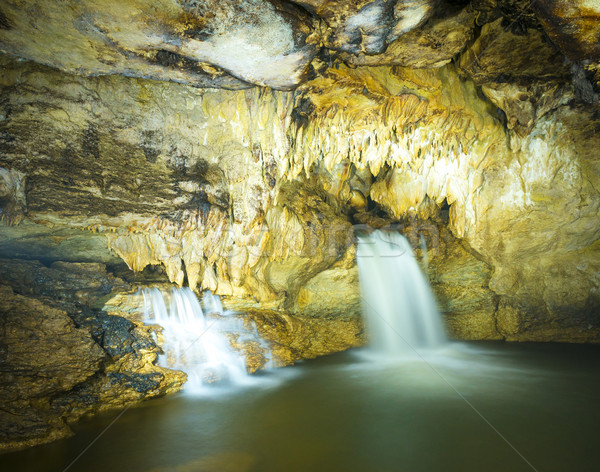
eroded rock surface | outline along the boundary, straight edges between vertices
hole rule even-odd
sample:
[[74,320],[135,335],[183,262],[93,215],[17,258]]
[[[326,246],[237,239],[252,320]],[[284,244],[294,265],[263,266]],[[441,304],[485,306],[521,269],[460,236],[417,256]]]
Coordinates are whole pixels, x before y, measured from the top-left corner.
[[[135,405],[142,400],[178,391],[187,379],[185,373],[156,365],[164,340],[161,326],[144,324],[143,311],[144,303],[137,283],[133,286],[108,272],[104,264],[88,263],[54,262],[48,267],[34,260],[0,259],[0,378],[2,385],[0,392],[0,450],[9,450],[47,442],[71,434],[70,424],[82,417],[108,409]],[[233,299],[225,305],[240,308],[239,313],[227,315],[237,317],[252,330],[256,329],[269,346],[268,351],[258,343],[241,340],[232,332],[231,345],[245,354],[249,373],[263,368],[270,359],[273,366],[285,366],[303,360],[363,345],[365,341],[362,321],[358,313],[347,313],[345,317],[333,316],[326,319],[277,311],[243,307],[239,300]],[[146,282],[161,278],[146,273]],[[168,288],[163,276],[161,286]]]
[[461,9],[440,9],[427,22],[407,32],[391,42],[385,50],[379,54],[368,54],[363,51],[342,56],[345,62],[354,66],[369,65],[398,65],[406,67],[423,68],[439,67],[447,64],[465,49],[474,33],[476,12],[472,7],[468,6]]
[[[225,297],[222,300],[224,308],[228,311],[225,317],[239,319],[250,332],[255,330],[268,347],[268,351],[257,342],[238,339],[243,333],[229,333],[231,346],[246,355],[246,367],[250,374],[266,367],[268,361],[275,367],[289,366],[300,360],[326,355],[364,345],[366,341],[362,317],[355,311],[350,309],[343,317],[336,313],[332,316],[310,316],[310,310],[295,314],[288,311],[262,309],[251,305],[241,299]],[[120,314],[143,328],[144,310],[144,299],[138,289],[116,293],[105,303],[103,309],[108,313]],[[209,321],[219,319],[222,315],[206,312],[204,314]],[[153,284],[153,286],[170,290],[170,286]],[[355,281],[352,287],[353,292],[358,288]],[[159,332],[158,337],[160,344],[163,340]]]
[[351,53],[379,54],[383,52],[388,44],[403,34],[422,24],[431,16],[439,2],[435,0],[365,0],[354,2],[345,2],[325,0],[299,0],[294,2],[301,5],[325,21],[330,30],[325,33],[323,39],[327,47]]
[[[530,131],[536,119],[548,112],[575,99],[576,90],[571,80],[572,76],[571,65],[557,48],[546,39],[540,31],[533,29],[524,34],[505,30],[502,18],[483,26],[481,34],[477,40],[461,58],[460,65],[482,89],[483,93],[507,115],[507,126],[511,129]],[[504,54],[504,51],[518,51],[517,55]]]
[[0,288],[0,311],[2,327],[2,356],[0,360],[2,374],[1,408],[2,423],[0,442],[4,447],[19,447],[53,440],[70,433],[63,419],[52,414],[50,401],[53,396],[68,391],[95,374],[104,358],[104,352],[94,341],[87,330],[76,327],[65,311],[51,307],[35,299],[16,294],[9,286],[3,284]]
[[24,175],[18,171],[2,168],[0,168],[0,221],[4,221],[8,224],[13,224],[21,222],[26,211],[25,187]]
[[600,60],[600,5],[595,0],[541,0],[532,3],[533,9],[537,12],[541,22],[551,38],[572,60]]

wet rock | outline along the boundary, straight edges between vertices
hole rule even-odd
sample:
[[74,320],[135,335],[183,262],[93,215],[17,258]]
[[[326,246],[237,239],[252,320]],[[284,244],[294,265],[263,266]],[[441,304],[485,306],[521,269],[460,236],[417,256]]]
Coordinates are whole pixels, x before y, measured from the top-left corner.
[[492,276],[492,268],[478,257],[473,254],[458,241],[442,226],[434,233],[423,231],[419,234],[425,234],[429,249],[425,268],[435,294],[441,312],[444,319],[447,333],[450,338],[474,340],[493,339],[502,339],[505,334],[505,321],[499,321],[495,315],[498,301],[496,293],[491,290],[489,283]]
[[106,236],[102,234],[84,232],[77,228],[54,228],[50,225],[35,223],[27,219],[22,221],[17,225],[10,226],[0,221],[0,257],[6,259],[10,258],[29,259],[41,261],[48,265],[55,261],[76,262],[96,262],[109,263],[112,267],[125,266],[122,260],[108,249],[106,242]]
[[247,310],[245,315],[257,325],[258,334],[269,343],[275,366],[281,366],[290,365],[302,359],[309,359],[349,349],[349,348],[362,346],[366,343],[363,322],[360,316],[347,316],[343,318],[334,317],[327,319],[289,314],[280,311],[256,310]]
[[124,281],[114,278],[111,274],[107,274],[105,265],[100,263],[70,263],[58,261],[53,263],[49,268],[37,261],[25,261],[17,259],[0,259],[0,279],[9,284],[19,293],[24,294],[50,297],[55,300],[84,305],[90,305],[95,300],[109,293],[114,286],[124,286]]
[[361,311],[357,269],[352,258],[345,268],[343,265],[320,272],[306,283],[299,291],[294,312],[309,316],[317,314],[326,318],[334,317],[347,318],[360,317]]
[[103,305],[102,299],[114,289],[123,289],[128,286],[107,272],[104,264],[55,262],[48,268],[38,261],[0,260],[0,373],[1,379],[0,401],[3,423],[0,439],[0,449],[13,449],[51,441],[70,434],[69,424],[84,415],[112,408],[121,408],[152,397],[179,390],[185,381],[185,374],[155,366],[160,347],[155,343],[156,335],[150,328],[140,327],[113,310],[110,315],[93,307]]
[[0,440],[1,447],[20,447],[53,440],[70,431],[62,418],[51,414],[49,404],[51,398],[71,389],[93,376],[100,367],[105,354],[85,329],[77,328],[65,311],[55,308],[33,298],[15,294],[10,287],[3,284],[0,288],[0,321],[2,325],[0,368],[1,383],[0,401],[2,405],[3,425]]
[[235,349],[243,354],[245,358],[247,371],[252,374],[266,367],[270,359],[269,351],[258,342],[257,341],[239,340],[239,338],[231,339],[231,346]]

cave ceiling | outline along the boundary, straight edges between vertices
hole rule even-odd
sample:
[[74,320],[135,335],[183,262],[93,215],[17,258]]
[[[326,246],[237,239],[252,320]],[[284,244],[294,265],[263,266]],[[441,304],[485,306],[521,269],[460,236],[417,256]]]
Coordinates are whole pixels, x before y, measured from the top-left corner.
[[284,1],[280,0],[159,0],[97,1],[5,0],[0,7],[0,50],[14,56],[52,66],[68,72],[91,76],[112,74],[172,81],[200,87],[242,89],[256,85],[281,90],[291,90],[322,72],[332,60],[339,58],[351,66],[370,65],[399,65],[409,67],[438,67],[448,63],[465,49],[482,26],[499,21],[501,29],[525,36],[528,30],[536,30],[571,60],[582,62],[587,71],[598,81],[600,53],[600,4],[594,0],[472,0],[364,0],[352,2],[317,0]]

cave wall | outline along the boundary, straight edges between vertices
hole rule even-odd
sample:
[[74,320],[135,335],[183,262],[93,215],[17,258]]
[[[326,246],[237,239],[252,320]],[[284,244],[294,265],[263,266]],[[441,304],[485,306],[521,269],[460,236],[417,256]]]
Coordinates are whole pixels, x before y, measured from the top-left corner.
[[[109,234],[108,246],[134,270],[141,270],[148,264],[164,264],[172,281],[181,285],[187,276],[187,283],[228,295],[278,303],[283,299],[291,303],[298,287],[321,271],[337,264],[343,267],[353,266],[350,224],[319,196],[320,191],[314,184],[289,182],[283,180],[285,159],[290,146],[287,133],[291,125],[292,94],[257,89],[235,92],[204,90],[172,84],[116,77],[87,79],[27,65],[16,67],[5,89],[7,120],[2,124],[5,132],[3,166],[27,174],[27,213],[36,221]],[[32,148],[39,159],[22,159]],[[32,92],[27,98],[19,92],[26,90]],[[54,96],[52,88],[62,91]]]
[[244,89],[256,84],[289,90],[299,83],[309,70],[310,62],[316,54],[315,39],[310,40],[312,20],[306,13],[293,5],[276,0],[269,1],[253,0],[244,1],[148,0],[80,2],[76,0],[58,3],[53,1],[10,0],[3,3],[0,13],[0,41],[5,52],[59,68],[72,73],[91,75],[122,73],[129,76],[151,78],[208,87],[221,87],[229,89]]
[[[161,326],[147,322],[145,311],[147,301],[140,289],[150,286],[169,291],[172,287],[162,270],[149,270],[136,274],[118,265],[108,269],[106,264],[56,261],[51,263],[14,258],[0,260],[0,453],[44,443],[74,434],[70,426],[82,418],[108,410],[134,406],[144,399],[154,398],[179,391],[188,378],[184,372],[157,364],[158,354],[163,354],[164,336]],[[268,364],[279,367],[363,345],[365,341],[364,327],[360,318],[341,317],[321,318],[295,315],[277,310],[244,308],[241,312],[228,314],[228,319],[237,318],[241,324],[255,330],[270,345],[268,350],[242,333],[231,333],[231,347],[244,353],[248,373],[252,373]]]
[[[163,264],[171,281],[249,301],[249,305],[285,309],[314,316],[357,316],[359,309],[354,243],[350,222],[372,222],[373,208],[385,214],[385,222],[409,222],[437,216],[442,205],[449,204],[448,239],[430,238],[431,274],[453,335],[461,338],[582,341],[598,339],[598,188],[598,123],[594,108],[581,97],[577,74],[568,68],[538,81],[539,88],[553,80],[562,93],[540,97],[487,87],[511,64],[497,64],[495,74],[477,75],[468,66],[469,49],[460,62],[424,70],[390,66],[351,68],[339,62],[292,93],[258,88],[236,91],[195,88],[172,83],[114,76],[86,78],[3,57],[0,167],[12,178],[5,220],[15,223],[26,214],[28,222],[92,235],[105,235],[108,249],[137,271],[150,264]],[[511,69],[515,83],[529,74],[527,61]],[[521,115],[515,104],[525,101],[532,105]],[[466,275],[474,263],[479,268],[473,281]],[[481,309],[468,311],[473,296]],[[539,43],[524,54],[539,54]],[[452,249],[457,243],[467,248],[463,252]],[[463,304],[443,294],[453,292]],[[3,223],[4,235],[12,231]]]
[[[429,215],[445,201],[450,204],[449,229],[493,269],[489,287],[501,299],[496,316],[497,331],[508,339],[584,339],[597,337],[598,274],[598,124],[596,108],[576,99],[577,82],[560,82],[565,91],[548,105],[549,111],[538,109],[528,131],[509,124],[509,111],[502,114],[472,81],[463,79],[451,65],[434,70],[374,69],[338,69],[330,72],[331,82],[320,88],[313,84],[315,119],[307,126],[295,157],[296,168],[307,168],[320,158],[308,149],[321,149],[323,167],[333,169],[337,163],[347,160],[358,168],[367,167],[375,179],[370,187],[369,196],[396,218]],[[576,327],[581,316],[593,322],[587,327]],[[509,96],[504,96],[511,105],[515,102]],[[527,97],[535,106],[540,103]]]

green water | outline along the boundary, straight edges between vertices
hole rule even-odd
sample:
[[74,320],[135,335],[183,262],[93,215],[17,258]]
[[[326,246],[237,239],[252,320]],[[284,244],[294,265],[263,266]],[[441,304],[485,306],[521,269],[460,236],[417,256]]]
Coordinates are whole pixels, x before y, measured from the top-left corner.
[[600,471],[600,346],[514,345],[492,343],[449,348],[444,355],[427,357],[427,361],[410,361],[389,363],[360,361],[354,353],[346,353],[284,369],[279,383],[211,399],[180,395],[145,403],[142,407],[130,408],[109,427],[119,413],[113,412],[75,425],[75,437],[24,451],[0,456],[0,471],[63,471],[70,464],[68,471],[236,472],[355,471]]

